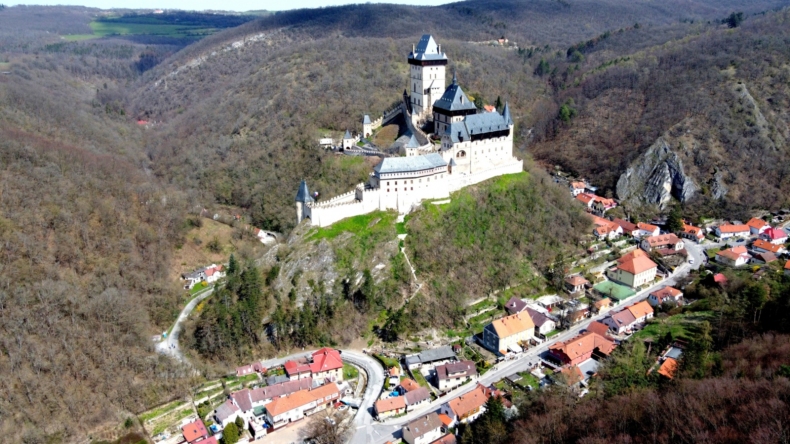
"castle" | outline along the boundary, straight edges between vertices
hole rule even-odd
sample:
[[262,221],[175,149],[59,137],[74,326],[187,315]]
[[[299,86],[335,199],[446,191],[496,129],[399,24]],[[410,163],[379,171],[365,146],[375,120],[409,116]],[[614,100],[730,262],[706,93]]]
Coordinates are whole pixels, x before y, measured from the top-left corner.
[[[408,56],[411,90],[404,98],[401,110],[413,135],[410,141],[401,148],[402,157],[386,157],[375,167],[368,182],[357,185],[354,190],[326,201],[314,202],[304,179],[300,185],[295,199],[298,223],[307,218],[313,226],[326,227],[342,219],[381,210],[395,209],[402,214],[409,213],[424,200],[449,198],[451,192],[501,175],[522,172],[522,161],[513,156],[513,121],[507,103],[501,112],[480,112],[463,91],[454,74],[451,85],[445,88],[445,68],[449,60],[431,35],[424,35]],[[433,121],[434,134],[430,137],[419,130],[419,122]],[[363,124],[363,133],[370,131],[370,119],[366,115]]]

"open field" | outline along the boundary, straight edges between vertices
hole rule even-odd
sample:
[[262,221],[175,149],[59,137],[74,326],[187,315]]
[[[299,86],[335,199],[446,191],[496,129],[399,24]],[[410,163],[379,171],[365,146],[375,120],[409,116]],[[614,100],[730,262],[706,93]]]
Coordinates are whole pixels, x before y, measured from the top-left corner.
[[153,35],[175,37],[203,37],[211,34],[217,31],[217,28],[208,28],[201,26],[189,26],[158,23],[128,23],[109,19],[99,21],[94,21],[89,24],[93,31],[94,35],[100,37],[114,35]]

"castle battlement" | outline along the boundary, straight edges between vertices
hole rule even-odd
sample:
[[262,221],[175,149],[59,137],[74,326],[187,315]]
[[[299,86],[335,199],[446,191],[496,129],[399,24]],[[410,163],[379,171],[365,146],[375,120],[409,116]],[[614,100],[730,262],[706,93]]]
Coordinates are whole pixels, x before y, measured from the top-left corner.
[[[423,200],[448,198],[451,192],[501,175],[522,172],[523,163],[513,155],[513,123],[507,103],[501,112],[482,112],[468,99],[454,74],[450,87],[444,89],[444,75],[447,56],[430,35],[425,35],[409,54],[410,88],[399,105],[384,112],[383,116],[375,120],[366,115],[363,119],[363,133],[368,135],[375,129],[401,112],[413,137],[401,147],[402,157],[385,157],[370,174],[369,182],[357,184],[352,190],[323,202],[314,202],[310,196],[305,181],[301,184],[296,198],[297,220],[309,219],[312,225],[326,227],[340,220],[376,211],[396,210],[403,215],[419,207]],[[435,136],[441,137],[441,145],[437,146],[414,122],[432,114]],[[352,149],[354,138],[347,132],[343,142],[346,149]]]

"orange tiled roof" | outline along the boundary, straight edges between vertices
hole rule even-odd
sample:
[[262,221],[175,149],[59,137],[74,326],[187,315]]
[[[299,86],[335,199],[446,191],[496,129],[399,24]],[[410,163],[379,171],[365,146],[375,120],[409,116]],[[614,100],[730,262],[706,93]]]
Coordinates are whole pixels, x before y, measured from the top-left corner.
[[598,321],[594,321],[589,324],[586,329],[588,332],[592,332],[604,337],[608,336],[609,327],[605,324]]
[[619,259],[617,268],[634,275],[644,272],[653,268],[657,268],[657,266],[647,255],[644,251],[638,249],[625,255]]
[[678,362],[673,358],[667,358],[661,366],[658,371],[659,374],[668,378],[673,379],[676,372],[678,368]]
[[192,442],[199,438],[202,438],[208,435],[208,433],[202,420],[198,420],[193,422],[186,424],[181,428],[183,435],[187,442]]
[[576,384],[584,380],[584,376],[578,366],[574,365],[561,370],[561,373],[566,377],[566,381],[569,386]]
[[693,226],[684,222],[683,225],[683,232],[698,237],[702,237],[703,235],[702,228]]
[[445,427],[449,427],[452,422],[452,419],[448,416],[447,415],[442,413],[443,414],[439,414],[439,418],[442,423],[443,423]]
[[590,202],[594,201],[594,196],[590,194],[586,193],[582,193],[578,195],[577,194],[576,199],[589,206]]
[[607,307],[611,305],[611,300],[607,297],[604,298],[600,300],[599,300],[594,303],[594,307],[599,309],[605,307]]
[[477,409],[484,405],[487,402],[488,398],[485,393],[484,387],[478,384],[478,386],[472,391],[448,402],[448,406],[458,418],[460,418]]
[[272,417],[276,416],[307,404],[316,400],[333,396],[339,395],[339,391],[338,386],[334,383],[330,383],[312,390],[302,390],[285,397],[276,399],[266,405],[266,410],[270,413]]
[[669,297],[676,298],[681,295],[683,295],[681,291],[677,289],[672,287],[667,286],[658,290],[651,293],[651,294],[656,296],[660,303],[664,298]]
[[753,247],[758,248],[777,254],[784,248],[782,245],[773,244],[770,242],[762,239],[754,240]]
[[748,221],[746,225],[757,230],[760,230],[765,227],[769,225],[768,224],[767,222],[761,219],[757,218],[753,218]]
[[653,308],[647,301],[642,301],[626,308],[632,313],[632,315],[637,319],[643,317],[654,312]]
[[401,387],[408,392],[416,390],[420,388],[419,384],[413,380],[409,378],[404,378],[400,383]]
[[492,322],[492,325],[497,334],[501,338],[505,338],[525,331],[534,329],[535,325],[533,321],[527,312],[523,311],[512,315],[501,318]]
[[561,352],[567,356],[572,360],[592,352],[596,347],[603,353],[607,355],[611,353],[616,346],[612,341],[601,335],[595,332],[589,331],[564,342],[558,342],[551,346],[549,350],[556,350]]
[[718,227],[718,230],[722,233],[731,233],[750,232],[749,226],[744,224],[739,225],[727,224],[723,224]]
[[654,232],[659,229],[657,226],[641,222],[637,224],[638,228],[645,231]]
[[786,270],[790,270],[790,260],[788,260],[785,265],[784,268]]
[[589,283],[589,281],[583,277],[579,275],[573,275],[575,276],[570,276],[565,279],[565,280],[568,284],[573,286],[584,285],[584,284]]
[[580,182],[576,181],[578,182],[571,182],[571,188],[576,189],[582,189],[586,188],[586,186],[584,182]]
[[380,400],[375,403],[375,408],[376,412],[381,413],[392,411],[394,410],[405,409],[406,405],[404,396],[397,396],[384,399]]
[[717,252],[717,256],[722,256],[734,261],[740,258],[744,254],[746,254],[746,248],[742,246],[732,248],[728,249]]
[[652,247],[664,245],[674,245],[682,241],[674,234],[668,234],[664,235],[652,236],[645,238],[645,240]]

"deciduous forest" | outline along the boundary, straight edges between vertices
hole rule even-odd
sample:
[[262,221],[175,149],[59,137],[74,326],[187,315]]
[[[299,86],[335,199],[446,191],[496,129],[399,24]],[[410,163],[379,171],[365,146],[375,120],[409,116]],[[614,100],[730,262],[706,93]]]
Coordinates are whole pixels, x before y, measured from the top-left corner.
[[[380,337],[392,341],[412,329],[452,326],[467,298],[544,270],[559,253],[578,249],[576,231],[585,224],[564,189],[556,188],[542,169],[560,168],[583,175],[613,195],[619,174],[661,135],[688,136],[684,157],[690,175],[704,185],[717,173],[730,190],[721,200],[704,191],[684,208],[701,216],[759,207],[771,209],[787,204],[788,75],[788,13],[782,0],[702,0],[665,2],[612,0],[553,1],[475,0],[428,8],[371,4],[284,12],[260,17],[213,16],[213,32],[180,38],[147,31],[125,35],[95,31],[105,12],[91,8],[17,6],[0,8],[0,373],[0,432],[6,441],[29,444],[83,441],[96,428],[116,426],[137,413],[188,393],[193,372],[154,351],[152,338],[169,329],[186,299],[183,284],[175,279],[187,266],[174,258],[191,239],[198,213],[236,214],[248,224],[289,236],[295,225],[293,198],[301,178],[327,198],[344,192],[367,178],[373,163],[319,150],[316,138],[359,129],[362,114],[377,116],[399,101],[408,81],[406,55],[424,30],[437,36],[466,92],[483,103],[508,100],[516,123],[516,154],[526,160],[528,173],[513,182],[483,184],[444,207],[418,212],[406,223],[423,241],[406,240],[420,271],[433,280],[424,293],[403,306],[412,279],[400,255],[392,254],[378,275],[368,255],[373,243],[395,236],[394,225],[361,240],[331,244],[339,275],[332,285],[296,278],[292,287],[311,288],[309,298],[294,298],[274,267],[255,267],[262,259],[242,249],[234,250],[237,266],[228,282],[187,327],[185,342],[195,360],[212,362],[226,370],[245,360],[295,346],[349,343],[373,325]],[[787,380],[780,376],[779,362],[763,352],[772,330],[787,333],[786,283],[773,283],[759,316],[754,313],[762,292],[737,285],[731,291],[699,287],[719,317],[711,325],[711,354],[703,373],[686,376],[670,387],[649,386],[625,393],[602,393],[581,404],[554,394],[532,400],[526,418],[539,425],[510,439],[520,442],[591,442],[656,437],[656,441],[739,442],[747,430],[765,437],[787,436]],[[763,371],[752,374],[735,359],[748,353],[766,361]],[[645,397],[659,400],[662,414],[623,406]],[[774,407],[760,410],[785,421],[773,424],[744,406],[762,402]],[[724,404],[728,416],[712,414]],[[574,430],[568,424],[597,424]],[[118,16],[145,11],[114,11]]]

